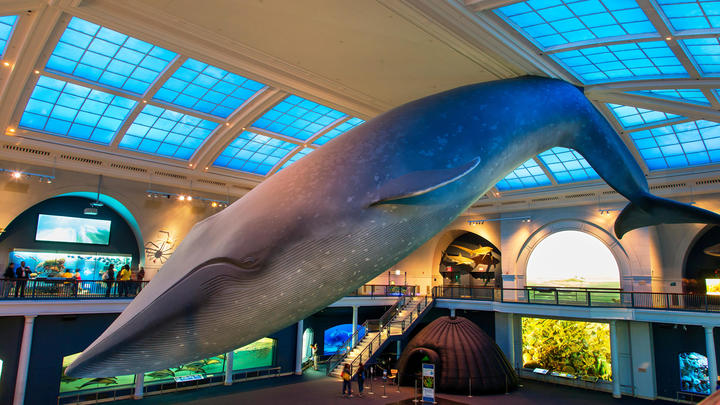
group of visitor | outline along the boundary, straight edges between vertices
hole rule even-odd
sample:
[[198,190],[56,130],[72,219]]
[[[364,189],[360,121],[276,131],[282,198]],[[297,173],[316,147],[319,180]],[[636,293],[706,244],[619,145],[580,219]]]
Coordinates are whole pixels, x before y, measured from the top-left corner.
[[139,271],[133,275],[129,265],[125,264],[117,274],[115,274],[114,264],[110,264],[107,271],[103,273],[102,278],[106,286],[105,297],[110,297],[112,292],[113,284],[117,284],[116,293],[118,297],[127,297],[138,294],[142,288],[142,281],[144,281],[145,275],[144,267],[140,267]]
[[[345,363],[342,371],[341,375],[343,382],[342,393],[344,397],[352,397],[352,390],[351,386],[352,376],[352,372],[351,367],[349,363]],[[360,363],[356,372],[356,378],[358,386],[358,396],[361,397],[363,396],[363,392],[365,376],[365,368],[363,363]]]
[[10,291],[15,287],[14,296],[15,298],[20,297],[24,297],[26,285],[31,273],[31,270],[23,260],[19,266],[15,267],[15,263],[11,262],[6,269],[3,275],[4,281],[1,286],[2,293],[4,297],[8,297],[10,295]]

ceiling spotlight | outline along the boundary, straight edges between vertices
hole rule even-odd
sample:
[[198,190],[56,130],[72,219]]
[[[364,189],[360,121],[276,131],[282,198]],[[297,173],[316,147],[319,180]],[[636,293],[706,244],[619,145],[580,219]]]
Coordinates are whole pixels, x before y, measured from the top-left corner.
[[13,173],[12,171],[12,177],[15,179],[20,179],[22,177],[22,173],[18,171],[14,171]]
[[34,72],[35,74],[39,74],[41,72],[39,70],[35,70]]
[[191,163],[189,163],[188,166],[191,167],[194,165]]
[[211,206],[214,208],[218,206],[218,203],[214,201],[212,203],[211,201]]
[[193,197],[192,196],[188,196],[186,197],[187,201],[192,201]]
[[9,67],[11,64],[9,62],[5,61],[3,63],[4,66]]
[[208,170],[209,167],[205,167],[204,171],[205,170]]
[[47,184],[51,184],[52,183],[52,179],[48,178],[47,180]]
[[228,122],[225,123],[226,126],[230,126],[230,123]]
[[178,199],[181,201],[184,201],[185,200],[185,196],[184,195],[180,195],[179,197],[178,195]]
[[146,100],[142,100],[143,103],[147,103],[147,101]]
[[670,36],[666,37],[665,39],[668,41],[672,40],[672,37]]
[[149,198],[153,197],[152,196],[152,194],[148,193],[147,196]]
[[10,127],[8,128],[8,132],[13,133],[15,133],[16,130],[14,129],[16,128]]

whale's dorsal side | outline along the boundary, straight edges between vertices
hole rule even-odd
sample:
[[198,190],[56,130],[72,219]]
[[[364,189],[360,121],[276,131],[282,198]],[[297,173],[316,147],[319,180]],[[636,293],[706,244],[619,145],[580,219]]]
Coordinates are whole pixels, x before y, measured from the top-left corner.
[[369,206],[373,206],[385,203],[389,203],[411,198],[425,194],[461,179],[476,170],[481,162],[481,158],[476,157],[469,162],[461,166],[448,169],[418,171],[407,174],[390,180],[381,185]]

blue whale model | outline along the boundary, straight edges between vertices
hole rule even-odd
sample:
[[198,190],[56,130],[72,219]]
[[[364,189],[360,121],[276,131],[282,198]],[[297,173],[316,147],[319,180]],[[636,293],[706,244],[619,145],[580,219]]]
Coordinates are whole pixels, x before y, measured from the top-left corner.
[[167,368],[228,351],[275,332],[319,311],[392,266],[439,232],[508,173],[534,155],[556,146],[572,148],[582,154],[605,181],[631,202],[616,219],[615,231],[619,237],[635,228],[662,223],[689,222],[720,223],[720,217],[714,213],[649,195],[645,176],[619,136],[577,88],[565,82],[545,78],[527,77],[467,86],[423,98],[394,109],[337,138],[262,183],[226,209],[195,225],[160,271],[107,330],[68,367],[66,375],[81,377],[123,375]]

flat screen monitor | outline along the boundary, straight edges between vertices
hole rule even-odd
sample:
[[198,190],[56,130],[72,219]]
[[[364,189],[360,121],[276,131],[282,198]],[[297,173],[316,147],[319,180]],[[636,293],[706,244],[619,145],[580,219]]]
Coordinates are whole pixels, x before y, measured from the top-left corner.
[[38,224],[36,232],[36,241],[66,242],[73,243],[106,245],[109,244],[111,221],[95,219],[39,214],[38,219]]
[[720,295],[720,279],[706,279],[706,291],[708,295]]

